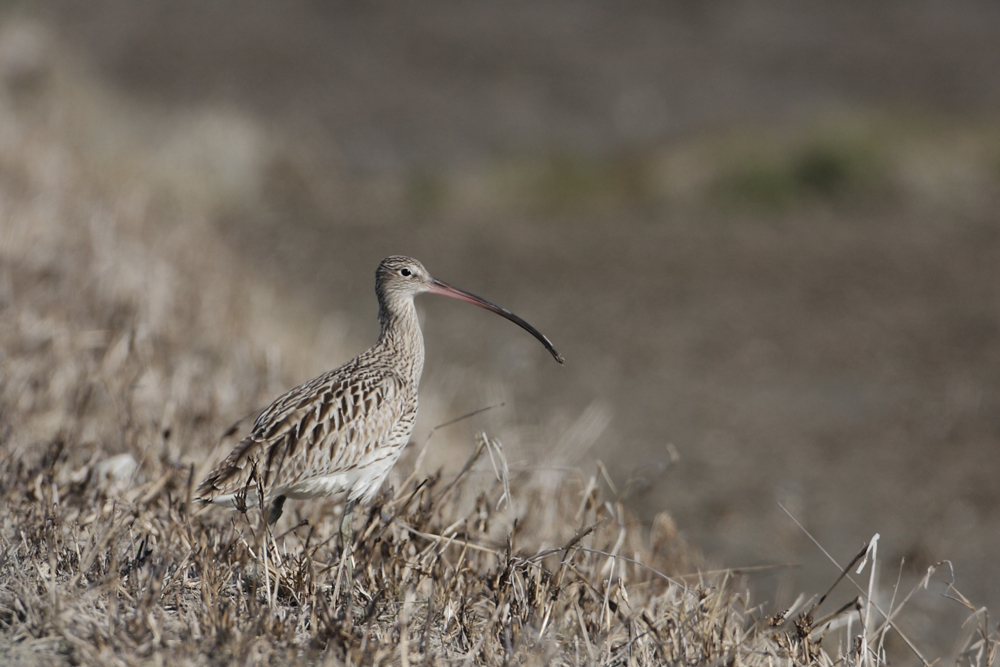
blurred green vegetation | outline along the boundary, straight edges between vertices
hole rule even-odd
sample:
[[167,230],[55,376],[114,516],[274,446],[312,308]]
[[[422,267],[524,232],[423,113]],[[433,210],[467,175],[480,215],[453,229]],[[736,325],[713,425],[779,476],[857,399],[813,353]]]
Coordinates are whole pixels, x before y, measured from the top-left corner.
[[420,165],[400,175],[375,178],[324,175],[293,157],[275,159],[265,176],[265,196],[294,211],[296,201],[316,199],[332,183],[339,184],[335,195],[313,203],[316,210],[348,211],[355,217],[430,216],[460,217],[526,214],[549,219],[608,213],[658,214],[667,211],[759,212],[766,214],[802,207],[821,206],[894,205],[908,196],[960,199],[967,189],[1000,186],[1000,126],[992,122],[973,123],[885,114],[819,120],[797,128],[757,128],[720,131],[675,142],[660,142],[607,151],[574,151],[563,148],[502,154],[450,169],[441,165]]
[[553,214],[564,213],[576,213],[597,208],[626,208],[645,207],[655,202],[656,192],[651,176],[654,152],[630,151],[601,154],[562,151],[532,156],[522,156],[500,162],[492,178],[494,191],[499,199],[517,203],[530,210]]
[[757,142],[736,149],[730,161],[720,169],[710,193],[713,198],[725,204],[770,209],[787,207],[807,201],[832,201],[850,196],[886,195],[890,172],[889,145],[874,127],[861,129],[814,129],[784,143],[772,142],[762,146]]
[[477,169],[452,172],[420,168],[411,172],[406,179],[406,204],[415,213],[443,213],[460,201],[463,209],[528,212],[553,215],[615,210],[659,210],[676,206],[744,208],[775,210],[804,204],[878,198],[890,195],[895,165],[893,152],[902,138],[921,135],[923,130],[886,123],[893,131],[886,131],[880,122],[854,118],[850,122],[818,124],[800,130],[735,132],[722,139],[717,135],[679,145],[660,143],[608,152],[575,152],[561,149],[497,157]]

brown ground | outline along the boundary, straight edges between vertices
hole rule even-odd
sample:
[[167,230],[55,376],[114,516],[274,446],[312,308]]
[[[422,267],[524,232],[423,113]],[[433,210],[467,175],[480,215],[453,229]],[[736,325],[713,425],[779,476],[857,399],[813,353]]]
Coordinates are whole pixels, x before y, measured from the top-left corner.
[[[597,3],[480,6],[463,13],[448,3],[358,8],[320,3],[130,3],[46,3],[34,11],[129,99],[173,113],[205,108],[230,110],[264,136],[258,188],[217,216],[226,241],[280,293],[296,293],[325,314],[347,357],[375,339],[372,272],[380,256],[401,252],[419,257],[435,275],[509,306],[548,334],[568,360],[560,369],[522,332],[455,303],[425,299],[428,357],[423,428],[504,397],[509,406],[485,423],[511,447],[584,449],[607,463],[619,489],[637,468],[648,483],[631,485],[630,501],[647,519],[666,508],[710,561],[721,564],[800,563],[803,569],[755,579],[758,599],[786,604],[799,590],[822,591],[835,574],[776,504],[781,501],[841,562],[879,531],[888,587],[903,556],[909,581],[938,559],[952,560],[961,589],[992,609],[1000,609],[1000,456],[1000,89],[1000,7],[986,3],[840,3],[806,9],[795,3],[638,3],[629,10]],[[931,634],[948,602],[927,593],[916,631]],[[293,383],[323,369],[288,369]]]

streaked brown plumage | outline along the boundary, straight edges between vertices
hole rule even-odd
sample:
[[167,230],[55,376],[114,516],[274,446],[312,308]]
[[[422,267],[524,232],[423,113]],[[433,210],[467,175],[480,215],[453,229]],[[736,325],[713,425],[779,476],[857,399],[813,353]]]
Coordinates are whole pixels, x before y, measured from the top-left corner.
[[563,360],[545,337],[517,316],[481,298],[432,278],[417,260],[396,255],[383,260],[375,273],[381,331],[377,344],[346,364],[284,393],[257,418],[249,435],[235,447],[225,461],[211,472],[197,490],[202,501],[233,506],[241,496],[251,508],[259,503],[257,484],[263,486],[263,503],[271,506],[269,523],[279,518],[285,498],[301,499],[348,492],[348,515],[355,501],[370,502],[397,460],[412,431],[417,413],[417,391],[424,360],[423,342],[413,298],[421,292],[437,293],[476,304],[510,319],[536,337],[561,364]]

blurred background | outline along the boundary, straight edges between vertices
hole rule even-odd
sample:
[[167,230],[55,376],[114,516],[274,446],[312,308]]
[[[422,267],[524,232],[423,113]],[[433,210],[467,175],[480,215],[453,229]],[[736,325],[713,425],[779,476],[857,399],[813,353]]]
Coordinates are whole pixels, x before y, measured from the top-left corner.
[[[445,299],[422,298],[427,355],[418,442],[438,423],[488,405],[505,405],[435,436],[431,465],[460,466],[477,430],[487,429],[507,446],[513,465],[607,466],[609,483],[644,522],[667,510],[705,567],[796,564],[749,576],[756,602],[772,613],[802,593],[822,593],[839,572],[779,507],[779,502],[843,565],[878,531],[887,596],[901,567],[906,591],[933,562],[951,560],[958,588],[975,604],[1000,609],[1000,46],[1000,4],[985,1],[647,2],[364,3],[243,0],[47,1],[8,7],[1,47],[5,81],[26,101],[44,92],[53,53],[71,79],[91,81],[98,93],[67,98],[63,115],[85,114],[90,149],[118,165],[123,144],[158,155],[156,164],[198,165],[173,175],[190,195],[161,218],[177,221],[205,201],[212,230],[277,300],[301,303],[295,317],[274,316],[273,326],[317,332],[330,352],[295,363],[295,350],[274,346],[275,392],[311,377],[367,348],[378,335],[372,273],[386,254],[415,255],[435,276],[505,305],[547,334],[567,360],[562,368],[526,333],[484,312]],[[966,613],[937,590],[911,601],[910,634],[950,637]],[[205,172],[223,196],[203,196]],[[114,167],[100,187],[115,191]]]

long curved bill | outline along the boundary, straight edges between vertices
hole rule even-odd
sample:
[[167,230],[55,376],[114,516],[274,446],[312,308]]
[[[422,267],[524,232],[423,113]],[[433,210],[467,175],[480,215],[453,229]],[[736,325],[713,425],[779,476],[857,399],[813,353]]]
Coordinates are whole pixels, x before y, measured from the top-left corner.
[[434,294],[438,294],[461,300],[481,307],[502,316],[515,323],[538,339],[560,364],[564,364],[564,359],[555,349],[549,340],[535,328],[517,315],[489,301],[471,293],[452,286],[436,279],[431,279],[429,291]]

